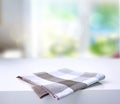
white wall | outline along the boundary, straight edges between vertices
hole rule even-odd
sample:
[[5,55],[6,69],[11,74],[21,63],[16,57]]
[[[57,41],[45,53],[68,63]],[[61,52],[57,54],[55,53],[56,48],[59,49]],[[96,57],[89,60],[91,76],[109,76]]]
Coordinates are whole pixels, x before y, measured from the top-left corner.
[[0,1],[0,25],[1,23],[1,0]]
[[3,48],[16,48],[20,46],[19,41],[21,41],[21,38],[23,34],[23,1],[25,0],[1,0],[1,23],[0,30],[3,32],[0,32],[0,44],[2,44]]
[[21,29],[22,23],[22,12],[23,8],[22,10],[23,5],[22,7],[23,3],[22,5],[23,0],[2,0],[2,24],[11,29],[12,31],[14,29],[15,32],[12,33],[17,33],[18,35]]

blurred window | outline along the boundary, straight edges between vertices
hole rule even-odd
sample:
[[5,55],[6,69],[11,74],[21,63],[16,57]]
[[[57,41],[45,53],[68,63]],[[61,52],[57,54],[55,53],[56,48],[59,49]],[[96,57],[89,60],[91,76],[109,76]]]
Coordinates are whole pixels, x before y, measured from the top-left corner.
[[79,19],[79,6],[78,2],[77,2],[73,0],[69,0],[63,1],[65,0],[59,1],[51,0],[50,2],[46,3],[45,4],[44,9],[45,13],[42,14],[42,25],[41,23],[42,30],[40,27],[40,30],[41,30],[39,34],[43,33],[42,34],[43,47],[42,49],[43,57],[48,57],[65,56],[77,56],[78,54],[79,42],[80,44],[79,35],[79,24],[80,26]]
[[108,3],[100,3],[95,6],[91,15],[90,22],[90,28],[91,32],[90,43],[89,47],[91,54],[95,55],[96,56],[108,56],[110,57],[116,55],[114,54],[118,54],[119,50],[118,43],[120,38],[118,33],[119,29],[119,5],[116,3],[112,3],[106,2]]

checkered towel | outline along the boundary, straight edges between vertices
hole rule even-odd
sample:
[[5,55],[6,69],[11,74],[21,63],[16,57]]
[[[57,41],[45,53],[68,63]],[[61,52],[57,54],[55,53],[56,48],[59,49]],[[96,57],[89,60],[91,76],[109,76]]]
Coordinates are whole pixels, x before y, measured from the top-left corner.
[[56,71],[50,72],[43,72],[35,73],[31,75],[27,76],[20,76],[16,77],[19,78],[24,81],[28,83],[33,86],[32,87],[33,89],[40,98],[47,96],[45,95],[50,95],[57,99],[58,100],[78,90],[84,89],[85,88],[105,78],[105,76],[103,74],[91,73],[86,72],[82,73],[74,71],[67,69],[61,69]]

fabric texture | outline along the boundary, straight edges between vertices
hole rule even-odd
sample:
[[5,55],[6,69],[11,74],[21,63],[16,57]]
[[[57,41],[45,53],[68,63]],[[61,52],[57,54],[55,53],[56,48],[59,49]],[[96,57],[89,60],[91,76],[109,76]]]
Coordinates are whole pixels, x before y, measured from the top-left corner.
[[31,75],[25,76],[20,76],[16,77],[28,83],[32,86],[32,88],[39,97],[42,98],[48,95],[50,95],[58,100],[70,94],[71,94],[76,91],[86,88],[91,85],[104,79],[105,77],[105,75],[97,73],[93,73],[85,72],[81,73],[81,72],[74,71],[67,69],[61,69],[56,71],[50,72],[43,72],[35,73]]

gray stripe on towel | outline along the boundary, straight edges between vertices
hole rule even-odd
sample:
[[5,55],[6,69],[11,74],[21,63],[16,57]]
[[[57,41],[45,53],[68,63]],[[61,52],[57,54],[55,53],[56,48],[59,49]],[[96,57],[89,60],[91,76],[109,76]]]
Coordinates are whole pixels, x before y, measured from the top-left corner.
[[58,83],[65,85],[69,87],[74,91],[76,91],[80,89],[86,88],[87,86],[85,83],[73,81],[71,80],[67,80],[59,78],[49,74],[50,73],[43,72],[41,73],[36,73],[34,74],[41,78],[46,79],[46,80]]

